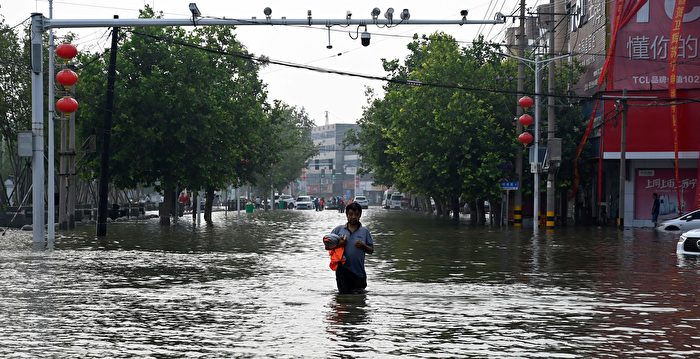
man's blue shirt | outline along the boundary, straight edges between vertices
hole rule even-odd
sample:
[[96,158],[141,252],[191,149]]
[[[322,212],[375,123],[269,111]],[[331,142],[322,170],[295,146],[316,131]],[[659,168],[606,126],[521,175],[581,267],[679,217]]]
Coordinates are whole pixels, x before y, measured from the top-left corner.
[[359,228],[354,232],[350,232],[346,225],[342,225],[335,227],[332,231],[332,233],[342,236],[346,236],[347,242],[345,246],[344,255],[346,259],[345,267],[359,277],[366,278],[366,274],[364,264],[365,258],[365,254],[364,250],[355,247],[355,243],[359,240],[364,242],[367,246],[373,246],[373,240],[369,230],[360,224]]

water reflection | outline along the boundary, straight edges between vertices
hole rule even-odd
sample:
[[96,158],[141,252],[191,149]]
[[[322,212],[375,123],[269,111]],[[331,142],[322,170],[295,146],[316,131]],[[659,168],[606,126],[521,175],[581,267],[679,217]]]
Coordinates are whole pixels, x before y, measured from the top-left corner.
[[369,322],[367,303],[367,294],[337,294],[332,295],[326,320],[328,324],[326,331],[329,337],[333,341],[339,341],[344,343],[343,348],[352,351],[356,351],[366,349],[364,343],[368,342],[371,337],[370,333],[365,325]]
[[214,226],[192,226],[191,220],[182,220],[172,227],[162,228],[154,221],[110,224],[106,239],[94,239],[94,228],[81,228],[72,232],[58,232],[55,252],[31,252],[31,233],[10,232],[0,240],[0,357],[154,357],[159,356],[248,357],[435,357],[601,357],[605,356],[700,357],[700,305],[697,301],[700,264],[697,258],[675,256],[676,235],[644,230],[617,231],[611,228],[562,228],[533,237],[531,232],[474,227],[410,213],[372,208],[363,213],[363,222],[373,233],[376,251],[367,257],[368,293],[361,295],[339,295],[320,237],[345,219],[338,212],[286,211],[241,215],[216,213]]

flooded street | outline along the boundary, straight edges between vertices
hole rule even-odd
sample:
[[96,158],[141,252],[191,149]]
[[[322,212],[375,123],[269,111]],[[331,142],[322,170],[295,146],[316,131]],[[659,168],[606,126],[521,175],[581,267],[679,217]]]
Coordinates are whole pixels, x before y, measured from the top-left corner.
[[458,225],[423,215],[372,207],[363,212],[362,222],[373,234],[376,253],[367,256],[368,292],[364,295],[338,295],[321,237],[336,225],[344,223],[344,215],[334,211],[285,211],[246,213],[214,213],[215,225],[193,227],[189,217],[168,228],[160,228],[157,219],[109,224],[107,239],[94,240],[94,226],[83,226],[72,232],[57,232],[56,251],[31,252],[31,232],[10,232],[0,238],[0,356],[5,357],[400,357],[700,357],[700,259],[675,255],[677,235],[644,230],[618,231],[612,228],[570,227],[532,239],[531,231]]

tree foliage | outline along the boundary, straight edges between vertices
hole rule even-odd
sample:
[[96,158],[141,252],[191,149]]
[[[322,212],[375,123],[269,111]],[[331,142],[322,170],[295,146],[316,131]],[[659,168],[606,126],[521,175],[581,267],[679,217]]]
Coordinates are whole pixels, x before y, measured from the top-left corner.
[[[237,39],[233,27],[203,27],[188,31],[178,27],[136,27],[124,33],[118,53],[115,110],[111,131],[110,168],[113,183],[120,188],[132,188],[137,185],[159,184],[167,197],[161,215],[166,215],[176,189],[206,190],[208,217],[214,190],[246,182],[254,183],[275,164],[291,158],[289,165],[299,171],[310,152],[308,147],[293,146],[296,151],[282,154],[291,147],[290,140],[302,143],[301,138],[310,134],[310,122],[307,115],[281,103],[276,103],[271,107],[266,103],[267,93],[264,85],[258,77],[259,66]],[[103,133],[104,103],[104,89],[107,63],[101,58],[84,71],[81,86],[84,105],[82,112],[83,136]],[[152,17],[157,15],[147,6],[141,17]],[[98,165],[98,155],[92,159],[93,177]],[[98,149],[102,148],[101,136],[98,136]],[[294,171],[290,168],[285,176]]]
[[511,131],[507,131],[508,122],[496,116],[502,114],[495,106],[504,100],[500,94],[465,91],[457,87],[478,84],[482,87],[493,84],[495,78],[506,75],[508,68],[501,65],[502,61],[483,44],[461,49],[453,38],[440,32],[421,39],[416,39],[407,46],[412,51],[401,66],[398,61],[385,61],[384,66],[394,79],[409,80],[413,83],[443,84],[447,86],[410,86],[394,83],[385,86],[386,94],[383,99],[371,98],[360,122],[361,133],[355,137],[359,143],[364,166],[373,171],[378,182],[387,185],[393,185],[407,191],[432,197],[448,205],[456,214],[459,201],[493,198],[499,194],[498,181],[504,174],[499,169],[502,161],[509,159],[515,151],[514,138]]
[[4,19],[0,17],[0,49],[4,49],[0,53],[0,134],[2,138],[3,154],[1,163],[0,184],[3,189],[0,194],[3,203],[9,203],[4,188],[4,180],[11,175],[15,183],[15,191],[14,202],[19,204],[23,196],[24,191],[28,190],[31,177],[29,169],[29,159],[23,159],[17,156],[17,135],[19,131],[31,130],[32,115],[31,110],[31,78],[28,60],[29,56],[28,37],[20,38],[19,34],[5,23]]

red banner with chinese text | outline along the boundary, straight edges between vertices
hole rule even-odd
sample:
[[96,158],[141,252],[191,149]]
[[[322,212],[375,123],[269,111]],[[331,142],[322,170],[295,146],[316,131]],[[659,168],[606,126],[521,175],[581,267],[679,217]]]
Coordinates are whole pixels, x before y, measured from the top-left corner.
[[[677,0],[674,8],[672,20],[669,65],[669,96],[673,99],[677,97],[678,67],[679,48],[681,32],[685,10],[686,0]],[[680,184],[679,167],[679,152],[678,129],[678,115],[677,106],[674,102],[671,106],[671,114],[674,143],[675,175],[676,184]],[[680,187],[676,187],[677,200],[679,204],[681,201]]]
[[[678,89],[697,88],[700,84],[700,66],[696,66],[700,60],[698,51],[700,32],[700,0],[679,0],[678,4],[673,0],[640,1],[636,0],[613,0],[616,10],[621,1],[625,3],[624,9],[632,9],[629,14],[623,14],[623,19],[630,21],[624,23],[614,35],[616,36],[613,68],[607,70],[612,73],[608,80],[608,89],[647,90],[669,89],[670,61],[672,46],[673,15],[683,1],[685,10],[682,17],[682,31],[679,26],[677,54],[676,84]],[[636,8],[637,12],[631,12]]]

